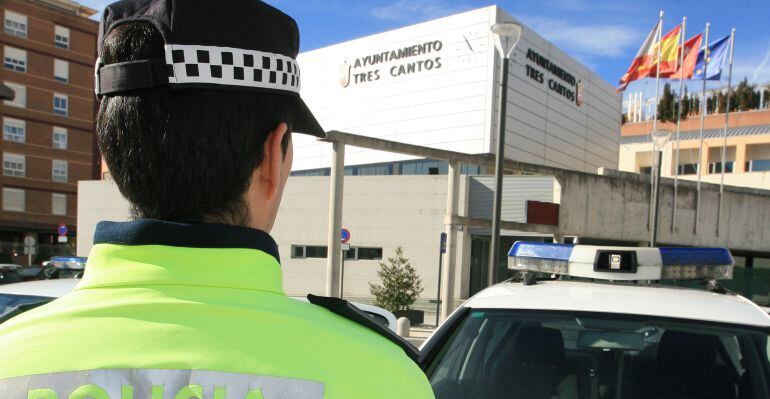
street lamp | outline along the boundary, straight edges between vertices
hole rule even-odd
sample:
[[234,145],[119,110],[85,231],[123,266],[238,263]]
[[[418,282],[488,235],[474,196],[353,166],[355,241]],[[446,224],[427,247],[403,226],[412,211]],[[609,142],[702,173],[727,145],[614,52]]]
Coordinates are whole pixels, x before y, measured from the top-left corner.
[[651,228],[650,247],[655,247],[657,240],[657,229],[659,209],[660,185],[660,181],[662,165],[662,160],[663,148],[670,139],[672,135],[671,130],[656,130],[651,133],[653,144],[653,161],[657,163],[657,166],[654,171],[653,181],[654,187],[653,191],[654,199],[654,205],[652,210],[653,214]]
[[495,176],[495,182],[492,223],[492,233],[490,249],[491,253],[488,274],[488,286],[495,284],[497,265],[499,261],[500,229],[501,210],[505,138],[509,63],[510,57],[521,36],[523,28],[520,24],[513,22],[503,22],[492,25],[490,29],[494,36],[496,49],[501,58],[502,64],[500,79],[501,81],[498,108],[497,145]]

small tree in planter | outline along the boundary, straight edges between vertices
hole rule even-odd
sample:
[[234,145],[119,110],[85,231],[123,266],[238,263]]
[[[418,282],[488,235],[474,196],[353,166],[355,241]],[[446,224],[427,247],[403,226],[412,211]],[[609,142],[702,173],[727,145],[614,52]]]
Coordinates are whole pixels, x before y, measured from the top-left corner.
[[371,292],[375,298],[375,305],[388,310],[398,317],[407,317],[412,324],[421,324],[423,320],[423,312],[412,310],[411,307],[415,302],[424,289],[421,284],[421,279],[415,270],[404,256],[402,247],[397,247],[395,257],[388,258],[387,263],[379,262],[380,268],[378,275],[383,285],[369,283]]

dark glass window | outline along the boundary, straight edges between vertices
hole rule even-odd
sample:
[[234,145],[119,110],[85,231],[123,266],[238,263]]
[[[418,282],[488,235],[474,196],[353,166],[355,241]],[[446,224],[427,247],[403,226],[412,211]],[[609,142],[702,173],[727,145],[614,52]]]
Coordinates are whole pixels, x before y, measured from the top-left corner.
[[357,256],[359,260],[382,260],[382,248],[357,248]]
[[305,248],[306,247],[302,246],[293,245],[292,248],[292,258],[304,258],[305,256]]
[[683,164],[679,165],[678,170],[678,174],[681,175],[688,175],[697,174],[698,172],[698,165],[693,163],[694,164]]
[[[718,173],[722,173],[722,166],[721,162],[713,162],[709,164],[709,173],[713,174]],[[734,168],[734,163],[733,161],[729,161],[725,163],[726,167],[725,169],[725,173],[732,173]]]
[[327,246],[305,246],[305,252],[306,258],[327,258]]

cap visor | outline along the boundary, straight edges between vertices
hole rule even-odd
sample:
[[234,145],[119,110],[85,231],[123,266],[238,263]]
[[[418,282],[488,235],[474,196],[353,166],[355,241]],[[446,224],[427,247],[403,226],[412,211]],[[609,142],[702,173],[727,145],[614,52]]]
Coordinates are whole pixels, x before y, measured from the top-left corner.
[[298,96],[296,96],[295,112],[293,116],[292,127],[292,131],[310,135],[320,138],[325,138],[327,135],[304,101]]

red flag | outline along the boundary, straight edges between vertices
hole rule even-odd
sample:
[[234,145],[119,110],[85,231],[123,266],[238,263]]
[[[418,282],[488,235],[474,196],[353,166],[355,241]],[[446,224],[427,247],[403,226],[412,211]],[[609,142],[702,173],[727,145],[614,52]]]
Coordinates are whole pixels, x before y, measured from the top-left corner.
[[629,83],[642,78],[648,76],[650,70],[642,70],[640,69],[646,58],[648,58],[657,41],[656,37],[660,26],[660,22],[658,22],[648,35],[646,39],[640,48],[627,72],[621,78],[619,83],[621,86],[616,90],[619,92],[625,90]]
[[620,82],[621,86],[618,91],[624,90],[630,82],[647,77],[654,77],[658,72],[658,57],[660,54],[660,76],[674,73],[677,67],[678,58],[678,54],[677,50],[680,39],[681,25],[677,26],[663,37],[659,44],[656,37],[659,24],[651,31],[625,75],[621,78]]
[[[698,34],[685,42],[684,47],[684,56],[678,69],[672,74],[665,76],[661,73],[661,77],[666,77],[670,79],[691,79],[693,75],[699,52],[701,45],[703,34]],[[679,45],[679,49],[683,48]]]

